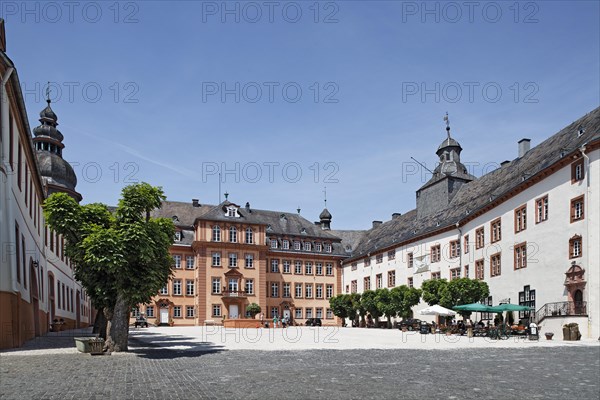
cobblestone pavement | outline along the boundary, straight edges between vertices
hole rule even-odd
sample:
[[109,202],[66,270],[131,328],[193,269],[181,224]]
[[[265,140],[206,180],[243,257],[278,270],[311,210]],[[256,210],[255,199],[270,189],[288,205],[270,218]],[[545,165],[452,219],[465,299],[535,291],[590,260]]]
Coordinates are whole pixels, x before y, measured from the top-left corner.
[[[187,338],[165,336],[148,344],[133,335],[131,353],[96,356],[71,352],[73,340],[41,341],[35,347],[38,351],[11,352],[0,356],[0,399],[272,399],[339,399],[504,399],[600,399],[600,346],[565,346],[548,348],[431,350],[324,350],[276,351],[228,350],[210,343],[186,346]],[[65,348],[69,344],[69,352],[39,352],[43,346]]]

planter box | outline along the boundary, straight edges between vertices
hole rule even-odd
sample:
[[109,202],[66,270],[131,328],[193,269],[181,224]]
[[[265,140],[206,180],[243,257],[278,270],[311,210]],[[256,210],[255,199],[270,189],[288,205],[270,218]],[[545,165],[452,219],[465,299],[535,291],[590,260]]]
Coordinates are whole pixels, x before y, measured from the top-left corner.
[[564,341],[568,341],[572,340],[571,337],[571,332],[570,328],[566,327],[563,327],[563,339]]
[[103,353],[104,340],[95,338],[85,337],[78,338],[74,338],[77,350],[83,353],[89,353],[94,355]]

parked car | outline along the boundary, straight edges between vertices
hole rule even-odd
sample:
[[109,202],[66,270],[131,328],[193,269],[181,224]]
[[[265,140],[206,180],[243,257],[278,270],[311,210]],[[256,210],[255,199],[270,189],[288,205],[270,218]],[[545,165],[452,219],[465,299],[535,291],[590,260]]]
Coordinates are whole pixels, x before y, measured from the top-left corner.
[[400,321],[397,325],[398,329],[402,329],[404,327],[408,328],[406,329],[410,331],[416,330],[414,331],[416,331],[420,330],[421,324],[423,324],[430,325],[430,324],[420,320],[418,319],[410,318]]
[[322,322],[320,318],[308,318],[305,323],[305,326],[322,326]]
[[136,328],[141,327],[148,327],[148,323],[146,319],[143,315],[137,316],[133,326]]

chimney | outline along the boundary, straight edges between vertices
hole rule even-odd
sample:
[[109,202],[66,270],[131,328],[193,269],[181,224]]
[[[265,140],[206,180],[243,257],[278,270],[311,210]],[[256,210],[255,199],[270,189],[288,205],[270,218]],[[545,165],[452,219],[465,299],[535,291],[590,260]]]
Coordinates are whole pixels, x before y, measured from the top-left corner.
[[392,219],[396,219],[400,217],[403,214],[399,213],[393,213],[392,215]]
[[197,207],[201,206],[199,204],[199,200],[197,199],[192,199],[192,203],[193,207]]
[[382,223],[382,221],[373,221],[372,224],[372,228],[375,228],[381,225]]
[[518,142],[518,154],[519,158],[523,157],[530,149],[530,139],[524,138]]
[[250,212],[250,203],[248,202],[246,202],[245,207],[246,211]]
[[501,168],[502,167],[503,167],[510,163],[510,161],[508,160],[506,160],[500,163]]

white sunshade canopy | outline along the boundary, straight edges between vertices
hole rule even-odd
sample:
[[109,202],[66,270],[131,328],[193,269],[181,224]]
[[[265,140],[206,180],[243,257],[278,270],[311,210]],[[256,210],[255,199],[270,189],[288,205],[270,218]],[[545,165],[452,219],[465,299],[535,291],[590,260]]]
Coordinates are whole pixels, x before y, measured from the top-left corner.
[[430,315],[449,316],[453,316],[457,314],[453,311],[449,309],[443,307],[439,305],[433,305],[418,312],[422,315]]

